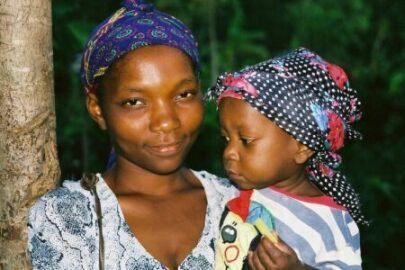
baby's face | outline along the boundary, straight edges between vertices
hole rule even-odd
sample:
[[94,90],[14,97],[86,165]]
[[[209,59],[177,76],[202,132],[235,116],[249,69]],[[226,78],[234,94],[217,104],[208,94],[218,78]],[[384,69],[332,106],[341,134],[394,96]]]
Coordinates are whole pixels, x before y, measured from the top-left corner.
[[289,181],[293,176],[298,166],[294,159],[299,147],[299,143],[293,138],[248,104],[242,100],[227,97],[221,100],[219,108],[221,132],[227,142],[223,155],[223,162],[227,173],[230,179],[238,185],[240,189],[260,189],[271,185],[282,186],[285,181]]

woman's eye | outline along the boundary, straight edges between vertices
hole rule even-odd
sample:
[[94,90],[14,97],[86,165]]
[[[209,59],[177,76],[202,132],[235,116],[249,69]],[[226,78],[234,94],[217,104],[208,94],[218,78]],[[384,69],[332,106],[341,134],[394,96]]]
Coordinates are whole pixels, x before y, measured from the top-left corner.
[[190,91],[185,91],[181,93],[177,96],[176,95],[176,100],[180,100],[189,98],[196,95],[196,92],[194,91],[188,90]]
[[144,105],[144,104],[140,99],[134,98],[130,98],[132,99],[128,99],[122,102],[122,105],[127,106],[131,106],[131,107]]

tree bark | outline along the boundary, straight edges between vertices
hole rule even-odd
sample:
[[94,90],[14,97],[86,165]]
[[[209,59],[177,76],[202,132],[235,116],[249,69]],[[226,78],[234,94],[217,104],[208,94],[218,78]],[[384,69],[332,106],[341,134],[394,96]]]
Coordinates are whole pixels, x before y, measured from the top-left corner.
[[27,211],[39,196],[55,186],[59,177],[59,168],[56,149],[54,99],[53,88],[53,65],[51,25],[51,0],[0,0],[0,269],[30,269],[29,261],[26,253],[27,241]]

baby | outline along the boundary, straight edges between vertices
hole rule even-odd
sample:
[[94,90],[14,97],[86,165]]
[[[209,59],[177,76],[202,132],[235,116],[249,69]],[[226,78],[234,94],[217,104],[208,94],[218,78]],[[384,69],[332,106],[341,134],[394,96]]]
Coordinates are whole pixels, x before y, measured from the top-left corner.
[[[361,269],[360,239],[357,224],[367,224],[360,210],[359,198],[344,175],[335,170],[342,161],[337,152],[344,144],[344,139],[360,139],[361,135],[352,128],[352,124],[360,119],[361,113],[359,109],[360,102],[354,89],[350,88],[347,76],[341,68],[324,60],[319,56],[302,47],[281,56],[246,68],[238,72],[224,74],[219,77],[216,85],[208,91],[208,98],[217,100],[219,109],[221,132],[227,144],[223,154],[223,161],[228,176],[241,190],[240,196],[228,203],[221,221],[221,236],[217,242],[216,269],[246,269],[249,260],[252,268],[259,266],[267,269],[288,267],[298,263],[304,268],[329,269]],[[259,249],[254,255],[249,251]]]

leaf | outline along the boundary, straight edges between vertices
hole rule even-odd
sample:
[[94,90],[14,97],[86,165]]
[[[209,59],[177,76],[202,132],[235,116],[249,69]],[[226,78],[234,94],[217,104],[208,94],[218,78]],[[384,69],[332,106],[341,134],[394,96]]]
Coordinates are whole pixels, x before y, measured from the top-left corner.
[[392,97],[393,96],[400,94],[403,90],[404,92],[405,78],[405,74],[403,71],[399,71],[395,73],[390,77],[389,86],[389,93]]
[[87,40],[89,34],[94,26],[94,25],[89,24],[88,22],[78,21],[74,21],[70,23],[69,22],[68,27],[69,31],[71,34],[80,45],[83,46]]

